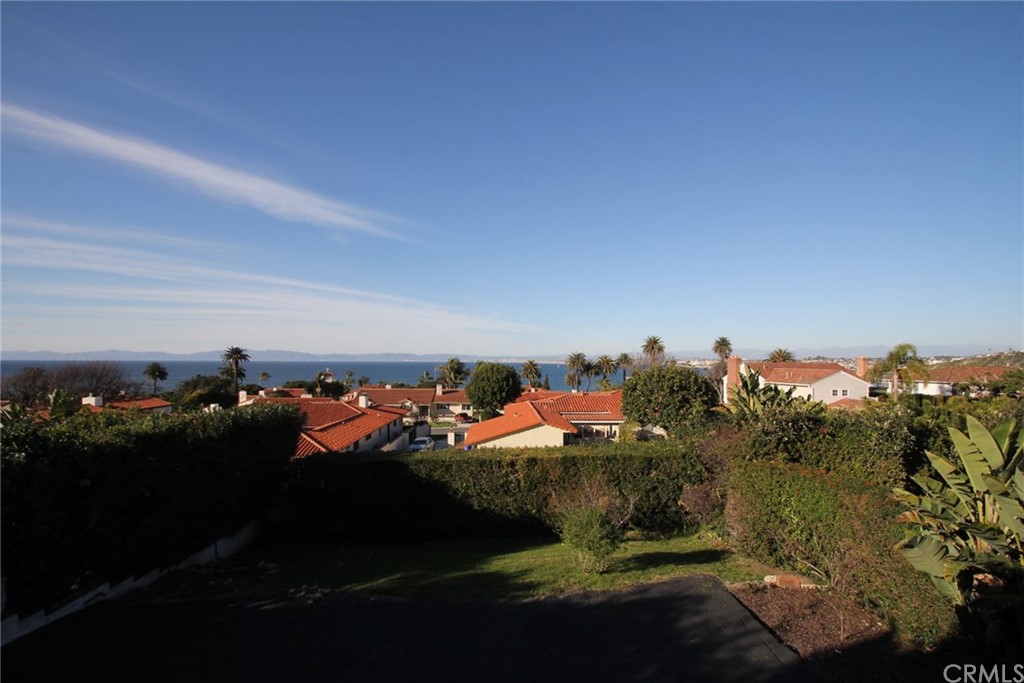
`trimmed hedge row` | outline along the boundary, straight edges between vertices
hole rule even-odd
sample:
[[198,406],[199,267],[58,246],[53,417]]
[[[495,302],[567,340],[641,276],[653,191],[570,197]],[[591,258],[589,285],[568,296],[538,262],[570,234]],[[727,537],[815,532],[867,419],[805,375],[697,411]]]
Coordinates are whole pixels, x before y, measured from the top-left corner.
[[209,414],[142,415],[112,411],[45,422],[24,419],[4,420],[2,466],[2,567],[7,595],[6,609],[23,614],[52,606],[97,585],[173,564],[260,515],[274,498],[287,463],[293,453],[303,417],[295,409],[282,406],[255,406]]
[[742,550],[763,561],[823,579],[889,621],[899,639],[918,645],[934,645],[957,630],[955,611],[923,574],[916,572],[895,547],[902,537],[902,530],[896,519],[901,510],[887,490],[859,478],[815,470],[804,466],[769,462],[736,462],[730,476],[726,521],[731,535]]
[[602,479],[634,511],[629,522],[636,529],[657,532],[679,531],[694,526],[679,504],[684,486],[702,482],[705,470],[690,448],[678,443],[660,444],[615,444],[565,449],[504,449],[430,453],[359,460],[325,459],[292,462],[285,510],[278,518],[282,537],[370,541],[393,540],[428,540],[463,537],[548,535],[556,527],[550,504],[552,495],[572,489],[581,482]]

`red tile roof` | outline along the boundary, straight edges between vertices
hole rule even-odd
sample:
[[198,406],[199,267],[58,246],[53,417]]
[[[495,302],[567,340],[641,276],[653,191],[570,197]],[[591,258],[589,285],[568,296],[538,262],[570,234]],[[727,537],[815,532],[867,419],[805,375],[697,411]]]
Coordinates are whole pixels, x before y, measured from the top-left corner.
[[540,402],[528,402],[507,404],[503,415],[471,425],[463,445],[470,446],[504,437],[544,425],[548,425],[573,434],[579,433],[577,429],[556,411]]
[[552,426],[573,434],[580,433],[574,423],[601,422],[622,422],[624,418],[621,411],[621,391],[582,393],[552,392],[554,396],[537,400],[528,400],[507,404],[504,415],[471,426],[463,445],[471,446],[507,436],[543,425]]
[[1000,378],[1003,374],[1015,368],[1008,366],[960,366],[931,369],[927,381],[933,383],[949,383],[986,382]]
[[380,405],[399,406],[404,404],[423,405],[428,405],[434,401],[436,391],[432,388],[421,389],[413,388],[391,388],[393,389],[370,387],[364,387],[357,390],[353,395],[362,394],[368,396],[372,403]]
[[514,401],[517,403],[522,402],[548,399],[562,396],[571,392],[540,389],[531,390],[527,389]]
[[790,362],[782,363],[760,362],[746,362],[747,367],[758,373],[764,381],[774,384],[805,385],[813,384],[838,372],[843,372],[851,377],[865,382],[848,369],[840,364],[831,362]]
[[826,405],[826,409],[836,409],[859,410],[865,409],[867,407],[867,403],[865,399],[857,399],[847,397],[849,398],[843,398]]
[[343,451],[378,430],[402,419],[407,414],[405,410],[384,406],[364,408],[353,403],[338,401],[328,398],[258,398],[256,403],[282,403],[296,405],[306,416],[306,423],[303,427],[294,457],[299,458],[316,454]]
[[110,408],[121,409],[131,409],[136,408],[140,410],[152,410],[172,407],[171,403],[165,400],[154,397],[135,400],[115,401],[108,404]]

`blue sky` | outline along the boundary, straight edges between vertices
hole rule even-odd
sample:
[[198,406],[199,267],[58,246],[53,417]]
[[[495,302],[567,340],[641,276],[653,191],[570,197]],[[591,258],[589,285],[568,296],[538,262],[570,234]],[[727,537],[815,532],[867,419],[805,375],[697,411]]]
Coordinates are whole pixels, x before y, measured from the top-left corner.
[[653,333],[672,350],[708,348],[720,334],[745,348],[972,343],[997,348],[1024,347],[1024,5],[1018,3],[413,3],[4,3],[2,9],[2,343],[4,349],[204,351],[233,345],[327,353],[400,352],[530,355],[634,351]]

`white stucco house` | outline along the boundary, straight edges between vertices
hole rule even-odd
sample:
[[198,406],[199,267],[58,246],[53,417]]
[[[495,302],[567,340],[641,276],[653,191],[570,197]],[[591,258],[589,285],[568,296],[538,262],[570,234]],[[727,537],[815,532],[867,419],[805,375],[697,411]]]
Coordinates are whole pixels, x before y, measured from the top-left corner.
[[726,405],[730,395],[740,383],[740,377],[751,372],[759,373],[761,386],[772,385],[783,391],[793,390],[793,396],[829,404],[848,399],[861,399],[867,397],[871,383],[838,363],[830,362],[786,362],[782,363],[760,362],[746,362],[738,356],[728,358],[726,377],[722,380]]

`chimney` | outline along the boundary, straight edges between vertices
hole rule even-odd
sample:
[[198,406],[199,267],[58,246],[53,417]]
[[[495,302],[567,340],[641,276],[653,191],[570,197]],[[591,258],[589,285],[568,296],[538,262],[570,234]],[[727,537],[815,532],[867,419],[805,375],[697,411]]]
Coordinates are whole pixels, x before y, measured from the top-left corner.
[[82,397],[82,405],[91,405],[97,407],[103,407],[103,401],[102,396],[94,396],[90,393],[87,397]]
[[435,391],[435,395],[439,396],[443,395],[443,385],[439,383],[436,386]]
[[729,400],[729,396],[736,387],[740,386],[740,379],[743,363],[742,358],[738,356],[730,356],[727,360],[727,372],[725,380],[725,389],[723,397],[723,402],[727,404]]
[[365,394],[359,394],[357,397],[357,405],[361,408],[370,408],[370,401],[369,397]]
[[868,358],[865,356],[858,356],[857,359],[857,367],[856,372],[857,376],[863,379],[866,379],[868,374],[869,364]]
[[248,399],[248,395],[246,390],[239,390],[238,395],[238,404],[241,405],[245,403]]

